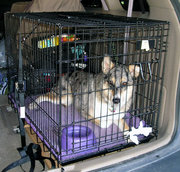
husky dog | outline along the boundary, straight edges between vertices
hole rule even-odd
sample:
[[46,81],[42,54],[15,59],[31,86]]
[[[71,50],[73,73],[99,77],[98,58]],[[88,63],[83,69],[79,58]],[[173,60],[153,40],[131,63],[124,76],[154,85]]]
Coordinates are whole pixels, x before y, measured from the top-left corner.
[[[87,119],[93,121],[102,128],[108,128],[113,122],[119,127],[121,131],[129,131],[129,127],[126,123],[124,119],[125,114],[130,108],[133,102],[133,98],[135,97],[135,91],[136,89],[133,83],[135,77],[138,77],[140,72],[139,66],[131,65],[127,67],[124,65],[115,65],[109,56],[105,56],[102,62],[102,72],[95,74],[88,73],[81,71],[77,71],[72,73],[71,77],[63,76],[59,82],[58,86],[48,93],[42,96],[40,96],[35,100],[37,104],[43,101],[47,101],[58,104],[60,103],[65,106],[68,106],[74,103],[76,109],[80,111],[83,116]],[[37,108],[37,105],[31,103],[29,106],[30,109]],[[57,93],[60,93],[61,89],[61,102]],[[59,86],[61,81],[61,87]]]

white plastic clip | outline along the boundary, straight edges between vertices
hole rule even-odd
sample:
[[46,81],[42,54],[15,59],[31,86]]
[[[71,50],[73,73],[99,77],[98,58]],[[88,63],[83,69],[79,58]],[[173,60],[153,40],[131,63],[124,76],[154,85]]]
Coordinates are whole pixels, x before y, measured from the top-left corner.
[[142,40],[141,46],[141,50],[146,49],[144,50],[148,51],[150,50],[149,41],[149,40]]
[[20,118],[25,118],[25,106],[21,107],[20,108]]

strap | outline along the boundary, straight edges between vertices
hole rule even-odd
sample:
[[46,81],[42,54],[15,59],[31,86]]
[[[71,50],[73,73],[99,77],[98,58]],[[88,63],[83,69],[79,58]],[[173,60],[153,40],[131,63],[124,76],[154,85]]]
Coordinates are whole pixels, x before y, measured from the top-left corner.
[[145,12],[145,9],[144,0],[139,0],[139,4],[141,9],[141,11],[144,15]]
[[[40,146],[32,143],[30,143],[27,149],[27,153],[29,156],[31,163],[31,165],[30,172],[33,172],[35,167],[35,160],[38,160],[41,156],[41,150]],[[43,167],[43,171],[45,169],[45,165],[43,161],[43,164],[41,160],[40,163],[41,163]],[[33,153],[33,149],[37,150],[37,152]]]
[[133,6],[134,0],[129,0],[128,9],[127,17],[132,17]]
[[29,156],[25,155],[27,156],[23,157],[20,159],[12,163],[2,170],[2,172],[5,172],[16,167],[21,165],[29,161]]
[[[25,163],[29,161],[31,162],[31,166],[29,172],[34,172],[35,166],[35,161],[38,160],[41,164],[43,168],[42,171],[46,170],[45,169],[45,165],[44,160],[46,159],[50,161],[51,163],[51,169],[54,169],[55,167],[55,163],[53,159],[49,157],[44,157],[40,154],[42,153],[40,145],[31,143],[29,145],[24,147],[25,148],[18,148],[18,150],[21,156],[21,159],[18,160],[12,163],[2,170],[2,172],[5,172],[18,166],[20,166]],[[33,154],[33,149],[37,151],[34,153]]]
[[18,116],[19,122],[19,126],[21,138],[21,145],[23,149],[26,145],[26,139],[25,134],[24,123],[24,119],[23,119],[19,117]]
[[[27,153],[29,156],[31,163],[31,165],[30,172],[33,172],[35,167],[35,160],[39,160],[39,161],[43,167],[43,170],[42,171],[46,170],[45,169],[45,165],[44,160],[47,159],[51,162],[51,168],[54,169],[55,167],[55,163],[53,159],[49,157],[44,157],[40,154],[42,153],[40,145],[36,144],[30,143],[27,149]],[[34,153],[33,154],[33,149],[37,151]]]
[[[5,172],[9,170],[18,166],[20,166],[26,162],[30,161],[31,163],[30,172],[33,172],[35,168],[35,160],[39,160],[43,167],[43,171],[45,168],[45,164],[43,160],[45,159],[49,159],[52,165],[52,168],[55,168],[55,163],[53,159],[46,157],[41,156],[41,149],[40,145],[30,143],[29,146],[26,146],[26,142],[24,124],[24,119],[20,118],[20,115],[19,118],[19,122],[21,138],[21,148],[18,148],[18,150],[22,158],[12,163],[2,170],[2,172]],[[15,84],[15,98],[16,104],[19,100],[19,104],[20,108],[24,106],[24,92],[23,73],[23,61],[21,49],[21,33],[19,33],[19,58],[18,77],[18,84],[19,85]],[[33,149],[37,150],[35,151],[37,152],[33,153]],[[20,18],[20,27],[21,25],[21,16]]]

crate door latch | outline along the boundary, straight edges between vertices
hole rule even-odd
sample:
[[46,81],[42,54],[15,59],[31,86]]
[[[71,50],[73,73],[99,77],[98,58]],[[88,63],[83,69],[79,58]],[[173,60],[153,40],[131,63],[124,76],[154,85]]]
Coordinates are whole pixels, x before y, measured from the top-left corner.
[[145,80],[144,74],[143,67],[141,63],[139,63],[141,76],[144,81],[150,81],[152,77],[151,63],[147,62],[147,68],[149,72],[149,78],[146,78]]

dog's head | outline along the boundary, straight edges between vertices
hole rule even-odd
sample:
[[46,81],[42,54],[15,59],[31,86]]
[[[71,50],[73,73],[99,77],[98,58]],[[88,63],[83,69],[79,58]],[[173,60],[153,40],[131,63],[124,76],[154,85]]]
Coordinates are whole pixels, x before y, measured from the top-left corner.
[[116,65],[112,62],[110,57],[109,56],[105,56],[102,62],[102,70],[104,74],[103,89],[103,95],[102,93],[103,98],[108,104],[109,110],[112,112],[121,112],[125,111],[129,109],[132,103],[133,97],[133,93],[135,92],[134,79],[135,78],[139,76],[140,70],[139,66],[135,65],[131,65],[127,66],[123,65]]

